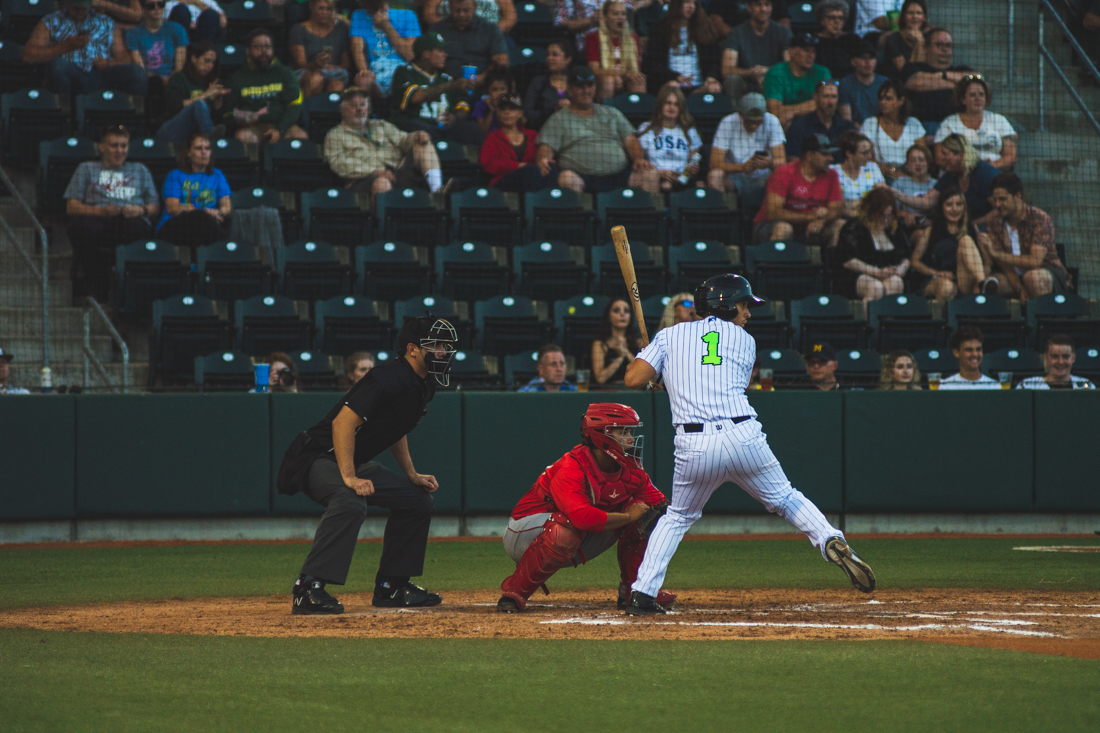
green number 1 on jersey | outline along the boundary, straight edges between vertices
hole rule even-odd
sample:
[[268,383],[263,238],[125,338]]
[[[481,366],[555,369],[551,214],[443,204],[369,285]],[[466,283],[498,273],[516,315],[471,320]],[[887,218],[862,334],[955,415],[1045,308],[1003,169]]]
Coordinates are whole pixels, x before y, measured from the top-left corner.
[[722,357],[717,355],[717,349],[720,336],[719,332],[709,332],[701,337],[703,341],[707,344],[707,352],[702,358],[702,365],[721,365],[722,361]]

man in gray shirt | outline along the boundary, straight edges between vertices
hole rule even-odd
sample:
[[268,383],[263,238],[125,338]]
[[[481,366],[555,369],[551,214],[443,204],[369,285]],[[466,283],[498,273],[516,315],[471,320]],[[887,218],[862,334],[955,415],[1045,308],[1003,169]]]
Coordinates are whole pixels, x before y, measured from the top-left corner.
[[761,92],[764,76],[772,65],[788,60],[787,49],[792,34],[789,28],[772,20],[772,0],[749,0],[748,5],[750,16],[748,20],[730,30],[726,40],[722,61],[722,72],[726,94],[732,98],[735,106],[746,92]]
[[117,246],[153,237],[150,221],[159,214],[158,195],[151,174],[144,165],[127,161],[130,134],[123,126],[107,127],[101,134],[99,144],[101,160],[80,163],[64,193],[68,218],[68,234],[74,253],[74,270],[79,264],[84,280],[84,289],[100,301],[106,301],[110,284],[110,270],[114,260],[114,251]]
[[595,75],[589,67],[577,66],[570,71],[568,86],[570,105],[554,113],[539,132],[536,164],[544,176],[549,175],[552,164],[556,162],[559,168],[558,185],[579,192],[601,193],[627,187],[640,188],[651,193],[659,193],[659,175],[657,169],[648,161],[631,124],[619,110],[593,102],[595,93]]
[[475,66],[479,75],[491,66],[509,67],[509,59],[507,47],[498,25],[475,16],[475,0],[460,0],[450,3],[450,12],[447,17],[429,27],[427,33],[439,33],[447,43],[447,60],[443,71],[456,80],[463,78],[463,66]]

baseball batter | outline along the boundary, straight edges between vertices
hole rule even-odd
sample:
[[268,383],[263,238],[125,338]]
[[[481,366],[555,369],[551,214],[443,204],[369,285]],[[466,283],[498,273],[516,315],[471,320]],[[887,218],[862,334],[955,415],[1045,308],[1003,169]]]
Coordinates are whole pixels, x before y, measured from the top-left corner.
[[[504,536],[505,550],[517,564],[516,571],[503,581],[497,610],[508,613],[523,611],[530,596],[563,566],[584,564],[616,544],[621,576],[618,601],[619,609],[624,608],[646,546],[646,524],[656,513],[652,507],[665,506],[665,496],[654,487],[641,465],[641,437],[633,432],[642,424],[636,410],[624,404],[597,403],[588,406],[581,427],[582,442],[544,470],[530,490],[517,502]],[[653,591],[663,605],[671,604],[677,597],[672,593]]]
[[766,507],[802,531],[827,560],[841,567],[858,590],[872,592],[876,584],[871,568],[850,549],[840,530],[830,525],[819,509],[791,484],[768,445],[755,412],[745,395],[756,357],[756,342],[743,327],[750,317],[750,309],[766,302],[753,295],[748,280],[728,273],[708,279],[695,292],[695,307],[704,320],[683,323],[661,330],[628,368],[625,385],[640,390],[660,373],[669,395],[675,432],[675,469],[671,504],[654,529],[625,611],[634,616],[666,613],[656,597],[678,545],[691,525],[699,518],[710,495],[725,481],[735,482]]

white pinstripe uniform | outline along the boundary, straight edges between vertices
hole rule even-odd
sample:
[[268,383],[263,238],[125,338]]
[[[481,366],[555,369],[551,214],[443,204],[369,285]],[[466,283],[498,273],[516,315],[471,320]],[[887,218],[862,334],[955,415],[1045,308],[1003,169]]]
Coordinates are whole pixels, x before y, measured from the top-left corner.
[[[702,509],[714,491],[726,481],[735,482],[767,508],[803,532],[825,557],[824,546],[830,537],[843,537],[841,530],[831,526],[819,509],[791,484],[771,450],[745,394],[756,357],[756,342],[744,328],[710,315],[703,320],[683,323],[659,331],[652,342],[638,356],[662,376],[670,398],[673,423],[676,427],[674,475],[671,504],[653,530],[633,590],[655,597],[663,585],[668,565],[687,530],[702,515]],[[702,432],[685,433],[682,426],[686,424],[703,424]],[[731,418],[750,417],[734,425]]]

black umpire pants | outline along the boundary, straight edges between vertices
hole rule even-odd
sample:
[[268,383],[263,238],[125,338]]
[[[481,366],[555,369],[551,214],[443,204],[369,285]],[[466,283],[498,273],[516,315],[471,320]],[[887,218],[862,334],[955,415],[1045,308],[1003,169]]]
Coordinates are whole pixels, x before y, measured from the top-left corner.
[[427,541],[434,502],[433,495],[373,461],[357,466],[356,476],[373,481],[375,494],[361,497],[345,485],[335,460],[326,455],[314,461],[310,469],[307,495],[325,507],[311,550],[301,570],[301,574],[313,576],[326,582],[341,585],[345,584],[361,526],[367,515],[367,506],[384,507],[391,512],[385,528],[379,573],[389,576],[422,576]]

